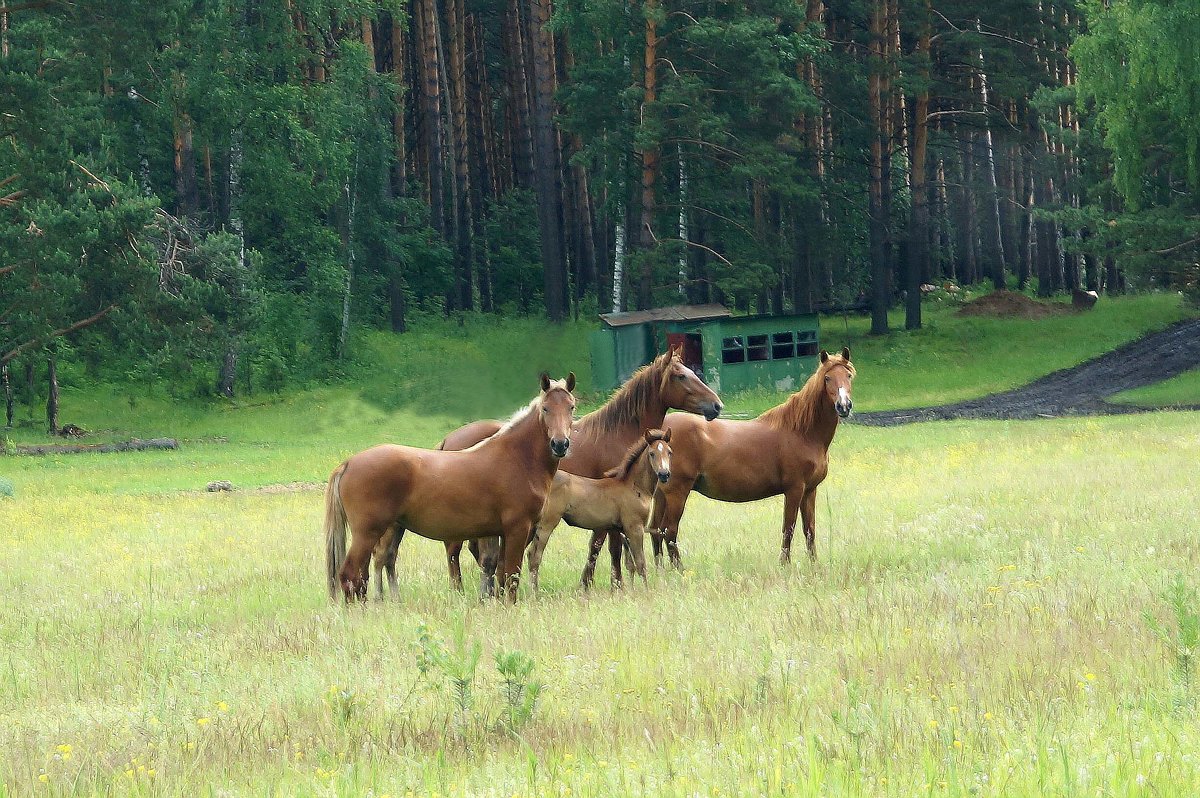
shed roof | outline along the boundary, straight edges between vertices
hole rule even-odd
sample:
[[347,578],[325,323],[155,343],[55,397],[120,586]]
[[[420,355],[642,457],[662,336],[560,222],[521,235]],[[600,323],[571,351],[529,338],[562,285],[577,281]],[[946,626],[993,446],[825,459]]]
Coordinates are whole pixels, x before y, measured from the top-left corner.
[[733,314],[721,304],[711,303],[700,305],[679,305],[645,310],[616,313],[600,314],[602,321],[610,327],[621,327],[655,321],[694,321],[728,317]]

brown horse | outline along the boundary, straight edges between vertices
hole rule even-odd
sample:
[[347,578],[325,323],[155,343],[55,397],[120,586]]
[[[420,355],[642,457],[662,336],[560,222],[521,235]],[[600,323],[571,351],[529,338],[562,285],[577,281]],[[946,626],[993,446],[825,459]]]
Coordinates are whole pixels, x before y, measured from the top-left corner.
[[792,538],[798,509],[802,516],[803,529],[809,555],[815,561],[815,491],[827,475],[828,451],[840,419],[848,418],[852,410],[851,385],[855,372],[847,347],[837,356],[821,351],[818,367],[802,388],[782,404],[749,421],[717,421],[698,425],[692,417],[674,414],[666,419],[664,427],[674,433],[671,481],[659,486],[650,528],[662,534],[653,536],[656,564],[661,566],[664,541],[674,567],[682,568],[677,542],[678,527],[689,493],[694,490],[708,497],[727,502],[749,502],[781,494],[785,497],[782,538],[781,563],[790,563]]
[[[559,467],[568,473],[600,479],[647,430],[660,428],[669,408],[701,415],[710,420],[718,416],[723,407],[719,397],[684,364],[679,350],[662,354],[636,372],[602,407],[578,419],[573,426],[570,455],[562,460]],[[464,449],[478,443],[497,431],[501,422],[485,420],[468,424],[452,432],[437,447],[449,451]],[[376,570],[386,567],[392,595],[398,593],[394,573],[395,555],[405,530],[401,526],[376,551]],[[472,542],[472,549],[484,570],[482,587],[486,588],[495,569],[495,546],[480,546]],[[446,547],[449,573],[452,585],[461,591],[462,583],[460,560],[462,543],[449,543]],[[382,578],[378,588],[382,598]]]
[[669,480],[671,473],[671,431],[649,430],[626,453],[621,463],[598,480],[567,473],[561,469],[555,474],[551,489],[527,548],[531,590],[537,592],[539,570],[545,547],[559,522],[564,520],[571,526],[596,531],[581,583],[585,589],[591,586],[598,555],[606,533],[610,543],[614,586],[622,586],[620,559],[622,538],[630,545],[633,569],[646,581],[646,566],[642,548],[644,531],[648,520],[656,486]]
[[[327,573],[331,597],[341,589],[347,600],[366,598],[369,560],[380,540],[393,528],[411,529],[424,537],[445,541],[497,535],[503,542],[504,556],[501,583],[511,600],[515,600],[524,548],[546,498],[560,460],[568,453],[576,400],[572,394],[576,379],[572,372],[563,382],[541,375],[541,393],[489,438],[465,451],[435,451],[395,445],[380,445],[356,454],[337,467],[331,475],[326,494]],[[352,530],[352,543],[346,555],[346,524]]]

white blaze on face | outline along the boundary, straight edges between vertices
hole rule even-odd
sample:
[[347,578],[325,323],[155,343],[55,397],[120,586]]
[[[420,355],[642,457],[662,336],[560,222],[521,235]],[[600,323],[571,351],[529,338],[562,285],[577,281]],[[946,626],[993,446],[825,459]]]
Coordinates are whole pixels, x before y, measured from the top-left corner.
[[843,386],[838,388],[838,403],[844,405],[850,402],[850,398],[847,389]]

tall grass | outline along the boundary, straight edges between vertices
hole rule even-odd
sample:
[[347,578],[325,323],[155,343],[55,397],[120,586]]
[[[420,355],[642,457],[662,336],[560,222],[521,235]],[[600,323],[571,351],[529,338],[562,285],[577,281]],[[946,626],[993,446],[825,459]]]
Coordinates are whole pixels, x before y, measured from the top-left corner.
[[[117,492],[103,470],[43,466],[40,480],[19,484],[15,499],[1,499],[0,640],[0,776],[11,795],[487,795],[1190,795],[1200,788],[1200,736],[1173,661],[1144,617],[1174,618],[1164,594],[1177,574],[1194,587],[1200,549],[1194,537],[1194,465],[1200,452],[1195,414],[1167,413],[1125,418],[931,424],[891,430],[845,427],[835,441],[831,473],[818,503],[819,565],[777,566],[781,509],[777,499],[738,507],[694,498],[682,525],[686,572],[652,573],[649,588],[577,590],[584,536],[562,532],[545,561],[542,595],[508,608],[449,591],[440,545],[415,538],[401,547],[402,601],[347,608],[329,604],[320,578],[319,491],[267,493]],[[421,624],[463,680],[470,668],[470,704],[455,701],[449,681],[421,676]],[[545,685],[528,717],[512,723],[513,674]],[[192,465],[170,454],[146,457],[160,484],[182,481]],[[533,662],[501,673],[489,664],[516,650]],[[253,444],[225,445],[252,458]]]

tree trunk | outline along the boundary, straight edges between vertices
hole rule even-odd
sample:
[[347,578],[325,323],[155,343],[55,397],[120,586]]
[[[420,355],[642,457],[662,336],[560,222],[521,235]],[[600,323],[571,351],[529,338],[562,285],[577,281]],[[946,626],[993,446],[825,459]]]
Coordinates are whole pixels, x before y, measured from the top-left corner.
[[420,61],[422,90],[425,150],[429,188],[430,222],[434,230],[441,236],[445,237],[443,169],[441,71],[438,16],[434,0],[415,0],[414,8],[418,16],[421,56]]
[[886,226],[884,195],[884,150],[887,145],[887,111],[884,104],[883,89],[883,74],[885,67],[886,0],[874,0],[870,18],[870,52],[868,82],[868,99],[872,129],[870,139],[869,231],[871,286],[871,334],[885,334],[889,331],[888,318],[888,307],[890,303],[889,278],[889,267],[886,250]]
[[529,36],[532,46],[534,96],[533,115],[536,190],[544,285],[544,301],[547,314],[551,321],[560,322],[566,319],[568,307],[566,268],[562,235],[560,171],[553,117],[554,69],[551,36],[549,28],[551,0],[530,0],[530,25]]
[[[991,204],[991,211],[989,235],[990,243],[994,250],[989,258],[992,266],[991,276],[996,291],[1006,287],[1006,261],[1003,242],[1000,203],[996,174],[993,139],[990,120],[988,78],[985,68],[983,52],[981,48],[978,52],[978,78],[981,104],[985,115],[983,138],[985,153],[986,175]],[[976,24],[977,32],[981,30],[980,22],[977,17]]]
[[[626,209],[622,202],[617,207],[616,211],[615,240],[612,279],[612,313],[622,312],[623,306],[622,299],[626,250]],[[621,190],[620,184],[617,191]]]
[[407,193],[407,174],[406,170],[407,150],[406,111],[408,95],[405,71],[407,56],[405,45],[406,36],[399,13],[394,11],[391,16],[390,40],[392,53],[392,69],[395,86],[392,125],[394,148],[392,170],[392,179],[394,196],[404,197]]
[[470,152],[468,140],[466,59],[465,51],[467,40],[464,15],[463,0],[446,0],[449,53],[449,78],[454,159],[455,205],[455,305],[462,310],[474,309],[473,286],[473,237],[470,176]]
[[491,105],[487,97],[487,76],[480,26],[476,15],[468,15],[466,21],[471,64],[467,72],[468,101],[466,110],[470,144],[474,156],[472,160],[473,170],[470,180],[470,198],[472,213],[472,250],[475,274],[477,278],[481,311],[492,312],[493,305],[488,244],[486,240],[485,211],[487,200],[495,195],[495,189],[489,128]]
[[346,266],[343,290],[342,310],[337,352],[337,360],[343,360],[347,353],[348,340],[351,318],[351,303],[356,253],[354,235],[358,168],[359,162],[356,153],[352,175],[343,188],[347,209],[344,241],[346,256]]
[[910,222],[907,249],[905,281],[906,295],[906,329],[917,329],[921,327],[921,273],[927,266],[930,234],[926,159],[928,135],[929,85],[929,62],[931,45],[930,22],[930,0],[925,1],[925,12],[915,52],[922,77],[922,88],[914,105],[912,154],[910,170],[911,178]]
[[47,422],[50,435],[58,434],[59,429],[58,421],[59,411],[59,386],[57,378],[57,362],[56,353],[52,348],[47,360],[48,371],[47,380],[49,389],[46,407]]
[[0,383],[2,383],[5,403],[6,428],[12,428],[14,420],[14,399],[10,376],[9,364],[5,363],[0,368]]
[[529,33],[524,24],[519,0],[510,0],[509,12],[505,17],[508,29],[509,69],[509,104],[512,110],[511,120],[513,128],[511,135],[513,153],[512,166],[515,184],[521,188],[532,189],[534,185],[534,152],[532,122],[530,76],[526,44]]
[[[651,307],[652,272],[653,262],[649,254],[655,246],[653,226],[661,152],[657,142],[650,142],[642,146],[641,195],[639,232],[640,272],[638,299],[639,310]],[[644,0],[645,27],[644,60],[644,82],[640,116],[644,123],[648,114],[655,112],[654,107],[657,102],[657,75],[658,47],[657,26],[658,0]]]
[[238,349],[231,343],[226,350],[219,374],[217,390],[219,394],[228,398],[233,398],[235,391],[238,357]]

